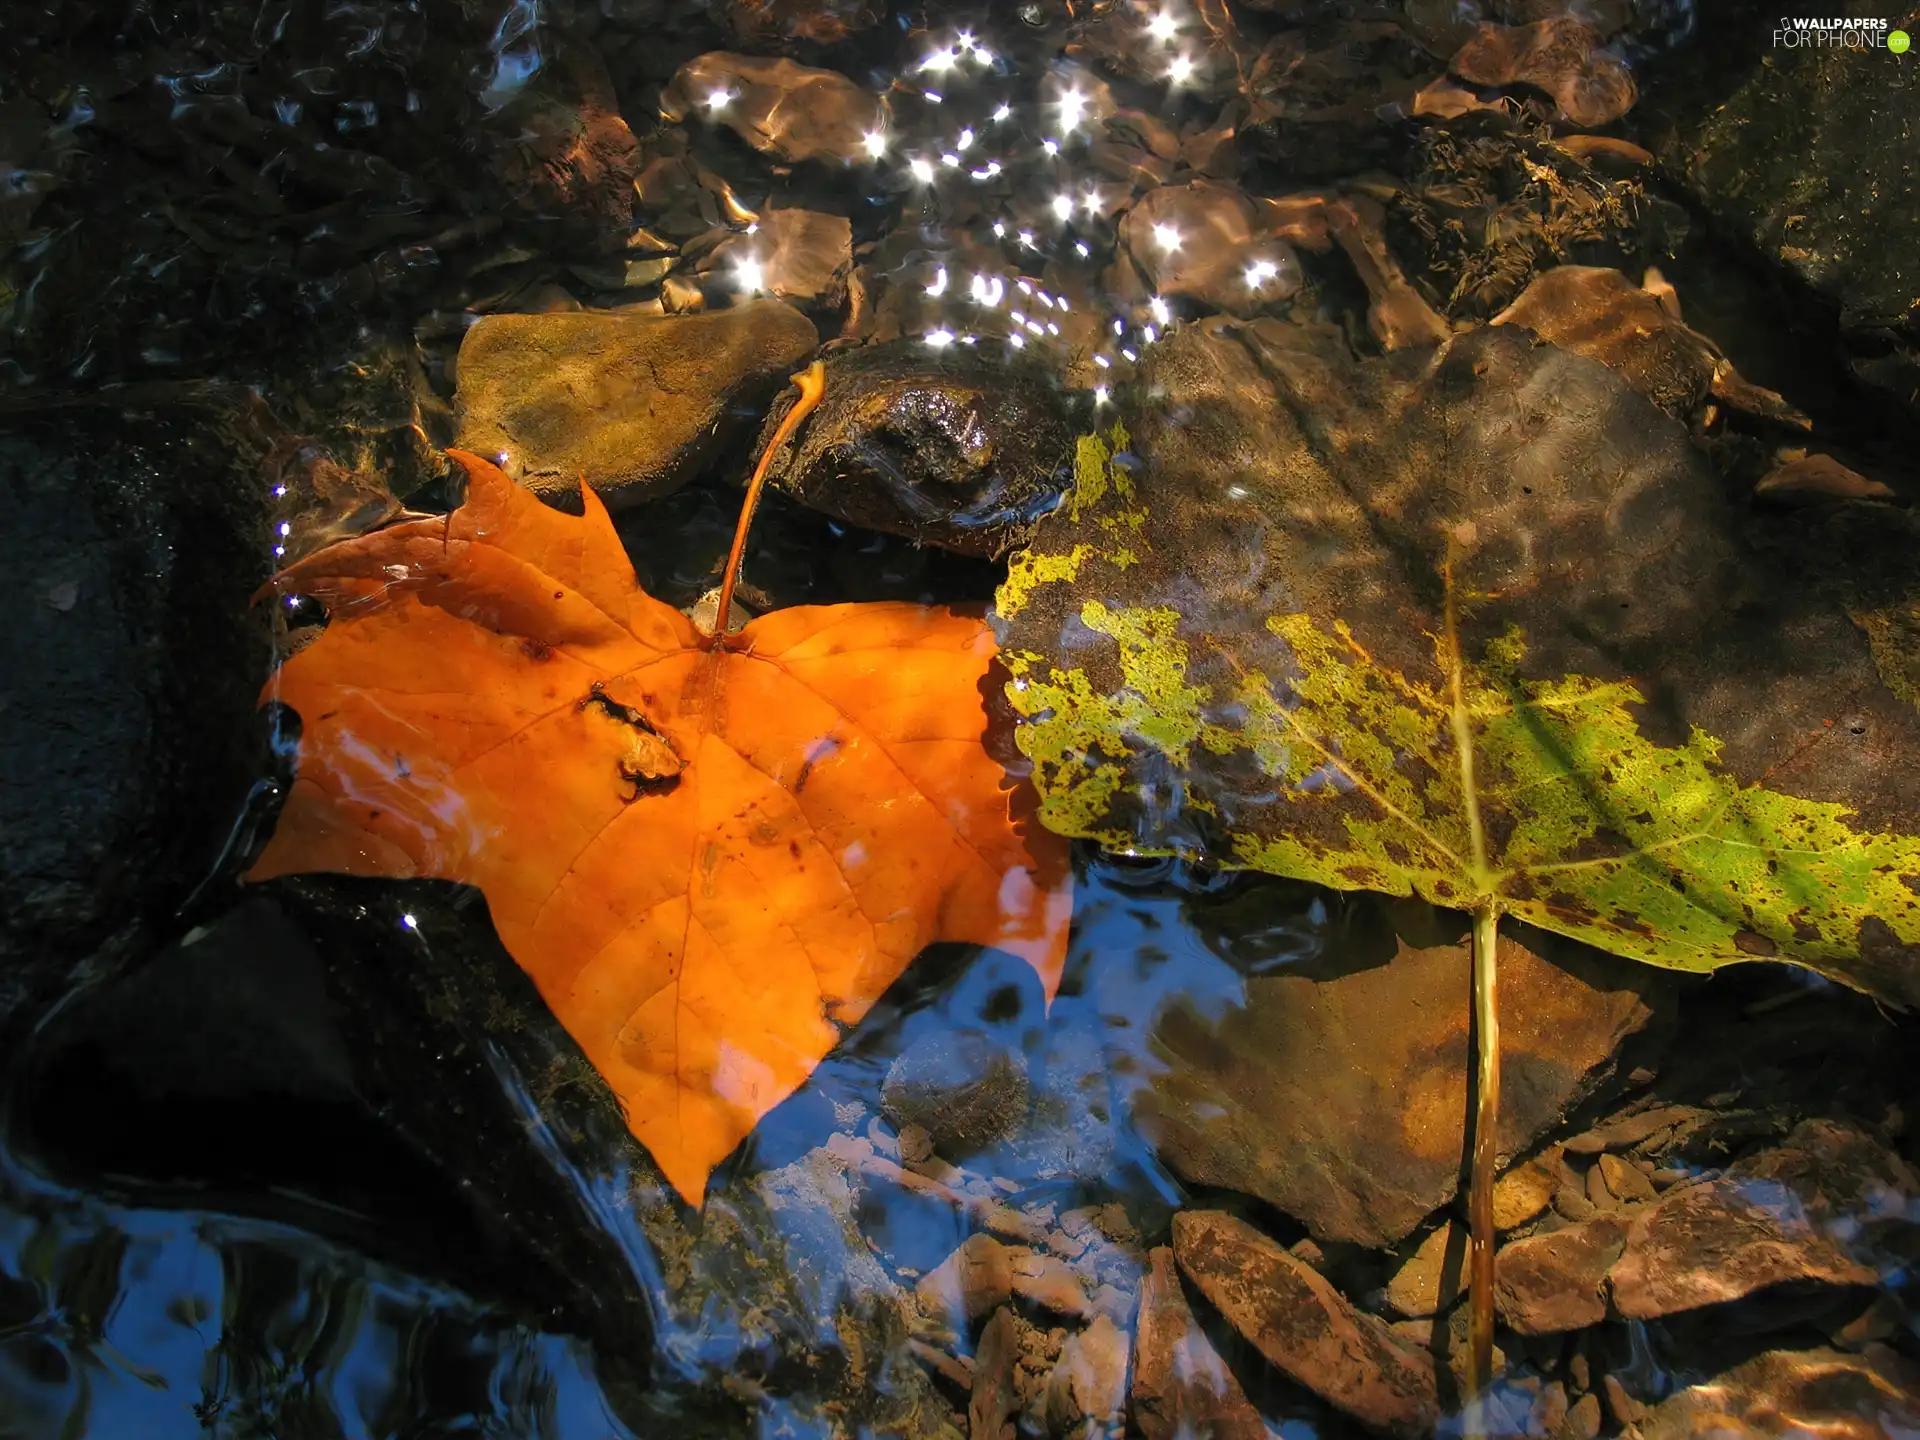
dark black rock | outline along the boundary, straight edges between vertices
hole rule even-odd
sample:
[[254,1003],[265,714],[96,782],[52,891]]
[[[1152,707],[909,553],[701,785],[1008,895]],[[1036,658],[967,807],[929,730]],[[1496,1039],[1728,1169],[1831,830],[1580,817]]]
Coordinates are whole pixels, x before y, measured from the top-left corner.
[[[1786,283],[1791,308],[1780,318],[1822,322],[1845,368],[1890,412],[1893,425],[1910,424],[1920,361],[1920,278],[1910,246],[1888,242],[1920,226],[1920,189],[1911,166],[1920,80],[1908,59],[1881,48],[1778,46],[1772,40],[1781,12],[1749,0],[1717,18],[1714,32],[1746,37],[1737,45],[1702,43],[1674,59],[1647,87],[1647,135],[1662,167],[1707,214],[1712,228]],[[1864,16],[1881,12],[1845,7],[1839,12]]]
[[264,631],[248,616],[249,595],[267,571],[265,488],[234,468],[210,427],[189,418],[129,414],[116,408],[80,406],[47,422],[0,431],[0,589],[9,621],[0,635],[6,699],[0,702],[0,1014],[31,972],[50,976],[124,927],[165,916],[181,903],[217,856],[255,774],[255,702],[265,671]]
[[[1037,365],[983,357],[964,347],[938,351],[921,341],[900,340],[844,350],[827,357],[827,396],[796,439],[776,454],[770,474],[775,482],[809,506],[848,522],[971,555],[997,557],[1028,542],[1037,519],[1056,506],[1070,481],[1074,433],[1055,379]],[[770,415],[763,436],[770,436],[791,403],[791,396]]]

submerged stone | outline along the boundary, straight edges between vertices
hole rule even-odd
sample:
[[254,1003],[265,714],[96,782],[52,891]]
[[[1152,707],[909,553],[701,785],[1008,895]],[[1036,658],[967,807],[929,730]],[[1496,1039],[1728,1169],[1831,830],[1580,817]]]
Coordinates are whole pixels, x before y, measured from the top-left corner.
[[1613,1304],[1628,1319],[1648,1319],[1735,1300],[1782,1283],[1870,1287],[1878,1282],[1878,1271],[1857,1261],[1810,1222],[1797,1196],[1786,1185],[1730,1176],[1675,1192],[1632,1221],[1624,1254],[1609,1274]]
[[1624,1248],[1627,1226],[1623,1218],[1601,1216],[1568,1228],[1519,1240],[1501,1248],[1496,1258],[1495,1302],[1501,1321],[1524,1335],[1554,1334],[1600,1324],[1607,1316],[1606,1275]]
[[142,413],[102,406],[0,428],[0,578],[8,618],[0,648],[7,677],[0,707],[0,1017],[36,978],[49,981],[121,930],[167,920],[215,864],[254,778],[257,692],[266,670],[265,626],[251,622],[246,601],[268,568],[266,484],[200,415]]
[[459,357],[458,445],[494,461],[547,500],[577,497],[583,479],[614,509],[673,491],[723,442],[721,420],[736,407],[758,409],[819,342],[814,326],[783,302],[768,300],[710,313],[667,317],[642,317],[600,312],[488,316],[468,330]]
[[[1258,975],[1247,979],[1245,1001],[1210,1017],[1184,1004],[1165,1012],[1151,1035],[1151,1050],[1166,1066],[1136,1100],[1136,1122],[1168,1167],[1190,1183],[1223,1186],[1259,1196],[1304,1223],[1317,1239],[1383,1246],[1397,1242],[1456,1194],[1466,1155],[1471,998],[1469,959],[1463,944],[1417,945],[1369,926],[1348,936],[1348,960],[1335,973]],[[1502,937],[1503,1085],[1498,1147],[1505,1155],[1524,1151],[1608,1074],[1619,1043],[1646,1024],[1666,985],[1657,973],[1534,934]]]
[[1299,260],[1290,246],[1273,235],[1264,211],[1241,189],[1223,181],[1199,180],[1183,185],[1156,188],[1143,195],[1121,222],[1119,233],[1125,252],[1152,292],[1165,296],[1182,296],[1239,314],[1252,314],[1294,295],[1304,282]]
[[1901,1265],[1920,1247],[1920,1227],[1907,1218],[1920,1184],[1906,1162],[1851,1123],[1821,1119],[1801,1122],[1780,1145],[1741,1158],[1716,1180],[1671,1192],[1632,1221],[1624,1254],[1609,1276],[1615,1309],[1631,1318],[1650,1318],[1739,1299],[1776,1286],[1873,1286],[1880,1280],[1879,1262]]
[[[1072,431],[1055,377],[1037,362],[984,358],[963,347],[938,350],[904,339],[835,351],[826,359],[826,397],[795,438],[774,454],[769,478],[803,503],[838,519],[971,555],[997,557],[1027,542],[1038,519],[1056,506],[1071,480]],[[787,408],[783,403],[770,414],[763,436],[770,436]]]
[[1492,319],[1492,325],[1521,325],[1554,344],[1604,363],[1669,415],[1684,419],[1711,394],[1742,411],[1802,429],[1810,428],[1811,422],[1776,393],[1744,380],[1714,342],[1679,319],[1669,286],[1663,292],[1636,286],[1617,270],[1603,267],[1560,265],[1539,275],[1514,303]]
[[701,260],[696,270],[717,290],[732,291],[745,287],[785,300],[834,304],[844,297],[847,277],[852,267],[851,225],[847,217],[791,208],[763,211],[753,233],[736,234],[721,242]]
[[1876,1440],[1920,1431],[1920,1365],[1886,1346],[1874,1345],[1858,1356],[1824,1348],[1770,1351],[1676,1392],[1639,1419],[1637,1429],[1646,1440],[1695,1440],[1706,1434],[1718,1440],[1775,1440],[1811,1434],[1838,1440]]
[[812,160],[849,164],[868,159],[866,135],[886,129],[886,102],[837,72],[805,66],[787,58],[767,58],[713,51],[683,64],[661,95],[662,117],[676,122],[697,114],[731,129],[751,146],[786,164]]
[[1920,228],[1920,188],[1913,183],[1911,96],[1888,88],[1909,59],[1876,49],[1834,44],[1770,48],[1769,33],[1781,22],[1773,9],[1748,4],[1733,21],[1756,38],[1751,46],[1700,46],[1694,60],[1649,83],[1649,109],[1659,117],[1651,144],[1664,168],[1729,235],[1813,300],[1800,314],[1814,334],[1838,334],[1843,363],[1899,426],[1912,426],[1920,368],[1920,284],[1909,245],[1892,242]]
[[1384,1322],[1351,1306],[1327,1280],[1242,1220],[1218,1211],[1181,1211],[1173,1219],[1173,1249],[1183,1272],[1241,1335],[1284,1374],[1368,1428],[1404,1440],[1430,1435],[1440,1415],[1433,1357],[1393,1332]]
[[1574,125],[1594,129],[1611,123],[1631,109],[1639,95],[1632,74],[1624,62],[1600,49],[1601,37],[1580,20],[1566,14],[1512,27],[1484,23],[1453,57],[1449,66],[1458,77],[1479,85],[1526,84],[1549,93]]
[[1162,1246],[1149,1253],[1149,1271],[1141,1283],[1131,1387],[1132,1418],[1144,1440],[1267,1440],[1267,1426],[1204,1331],[1196,1322],[1181,1287],[1172,1249]]

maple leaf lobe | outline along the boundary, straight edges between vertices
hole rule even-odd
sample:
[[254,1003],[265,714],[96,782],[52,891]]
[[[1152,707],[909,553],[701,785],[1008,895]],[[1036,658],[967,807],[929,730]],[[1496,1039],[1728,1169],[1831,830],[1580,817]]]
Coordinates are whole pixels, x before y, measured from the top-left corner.
[[[929,942],[944,939],[1000,946],[1030,961],[1051,997],[1063,962],[1071,883],[1063,842],[1019,812],[1033,804],[985,749],[982,689],[994,648],[981,619],[942,608],[895,604],[809,607],[763,615],[718,649],[682,616],[644,593],[591,490],[579,518],[550,510],[479,457],[453,452],[469,474],[468,502],[448,518],[406,523],[309,556],[280,580],[326,599],[335,618],[321,638],[282,665],[267,694],[310,716],[288,805],[250,880],[306,871],[444,878],[478,886],[505,945],[625,1106],[630,1127],[686,1199],[698,1204],[710,1171],[806,1074]],[[403,750],[412,758],[404,777],[370,758]]]

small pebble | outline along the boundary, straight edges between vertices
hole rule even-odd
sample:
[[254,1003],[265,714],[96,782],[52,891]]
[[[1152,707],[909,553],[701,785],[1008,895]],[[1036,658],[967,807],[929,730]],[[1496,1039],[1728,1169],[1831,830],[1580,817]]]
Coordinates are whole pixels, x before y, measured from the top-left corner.
[[1600,1433],[1602,1421],[1601,1407],[1597,1396],[1590,1393],[1583,1396],[1571,1406],[1565,1419],[1553,1440],[1595,1440]]
[[1553,1381],[1544,1387],[1537,1399],[1530,1419],[1529,1432],[1550,1436],[1556,1433],[1569,1414],[1570,1404],[1565,1385],[1559,1381]]
[[924,1127],[916,1124],[909,1124],[902,1129],[898,1137],[899,1156],[910,1165],[927,1160],[932,1154],[933,1148],[930,1136]]
[[1616,1209],[1618,1202],[1608,1185],[1601,1166],[1596,1164],[1588,1170],[1585,1181],[1585,1190],[1586,1198],[1596,1211],[1604,1212]]
[[1629,1162],[1614,1154],[1602,1154],[1594,1169],[1602,1175],[1608,1191],[1619,1200],[1630,1203],[1650,1201],[1655,1198],[1655,1190],[1648,1176]]
[[1567,1364],[1567,1377],[1572,1393],[1578,1395],[1586,1393],[1591,1387],[1591,1363],[1583,1340]]
[[1587,1198],[1577,1182],[1569,1181],[1561,1185],[1554,1195],[1553,1207],[1556,1212],[1566,1219],[1577,1222],[1593,1218],[1598,1212],[1596,1208]]
[[1615,1375],[1609,1374],[1602,1379],[1601,1392],[1605,1399],[1606,1408],[1614,1422],[1621,1426],[1636,1424],[1644,1416],[1645,1407],[1630,1395]]

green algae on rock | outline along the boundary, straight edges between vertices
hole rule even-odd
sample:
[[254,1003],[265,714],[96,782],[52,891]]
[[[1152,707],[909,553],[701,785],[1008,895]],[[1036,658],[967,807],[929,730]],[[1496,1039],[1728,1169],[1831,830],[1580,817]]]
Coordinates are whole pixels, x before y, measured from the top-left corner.
[[1046,824],[1124,852],[1195,852],[1293,878],[1500,911],[1635,959],[1694,972],[1761,957],[1795,961],[1901,1006],[1920,1001],[1920,714],[1883,684],[1865,637],[1817,585],[1762,559],[1679,427],[1602,366],[1504,327],[1356,364],[1336,337],[1264,320],[1188,327],[1156,347],[1126,431],[1083,441],[1075,497],[1043,523],[1000,594],[998,627]]

